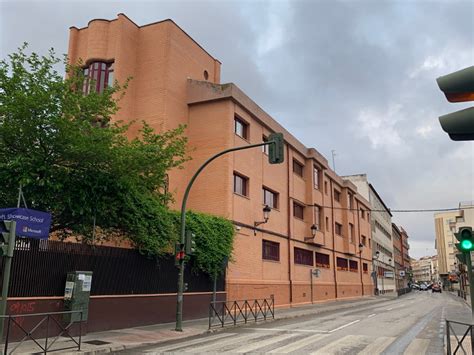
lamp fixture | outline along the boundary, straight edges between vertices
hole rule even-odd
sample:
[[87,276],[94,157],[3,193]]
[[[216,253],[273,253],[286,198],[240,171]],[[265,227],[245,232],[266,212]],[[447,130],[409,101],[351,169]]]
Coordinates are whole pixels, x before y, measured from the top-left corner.
[[269,218],[269,213],[271,212],[271,208],[267,205],[265,205],[263,209],[264,219],[264,221],[255,221],[254,224],[254,236],[256,236],[256,227],[262,224],[264,224],[268,222]]

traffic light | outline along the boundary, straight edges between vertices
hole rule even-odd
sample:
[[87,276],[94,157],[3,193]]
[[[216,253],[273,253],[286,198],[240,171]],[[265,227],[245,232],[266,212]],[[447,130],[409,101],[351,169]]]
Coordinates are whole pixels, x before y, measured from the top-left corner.
[[184,260],[185,257],[184,244],[177,242],[175,244],[175,264],[176,266],[180,266],[181,261]]
[[461,242],[456,244],[457,249],[461,251],[462,252],[469,252],[474,250],[474,236],[471,227],[460,227],[458,232],[454,234],[456,238],[459,242]]
[[[437,78],[437,82],[439,87],[446,97],[449,102],[459,102],[474,101],[474,66],[472,66],[453,73]],[[455,141],[461,141],[474,140],[474,107],[472,107],[441,116],[439,118],[442,129],[447,132],[451,139]]]
[[268,141],[272,142],[274,142],[269,145],[269,163],[272,164],[279,164],[284,162],[284,141],[283,134],[281,133],[273,133],[268,136]]
[[15,242],[16,222],[14,221],[0,220],[0,256],[4,256],[13,257],[14,246]]
[[188,255],[193,255],[196,249],[195,237],[195,234],[193,233],[189,230],[187,230],[186,232],[186,236],[185,253]]

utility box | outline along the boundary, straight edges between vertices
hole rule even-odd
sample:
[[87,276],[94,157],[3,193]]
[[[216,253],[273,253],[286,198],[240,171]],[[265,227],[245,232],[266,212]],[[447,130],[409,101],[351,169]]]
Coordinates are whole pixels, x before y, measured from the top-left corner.
[[[77,311],[82,310],[82,320],[85,321],[88,319],[88,311],[91,287],[92,279],[92,271],[77,271],[68,273],[65,287],[64,302],[64,307],[66,311]],[[69,322],[67,323],[81,321],[81,314],[79,313],[64,314],[64,321]]]

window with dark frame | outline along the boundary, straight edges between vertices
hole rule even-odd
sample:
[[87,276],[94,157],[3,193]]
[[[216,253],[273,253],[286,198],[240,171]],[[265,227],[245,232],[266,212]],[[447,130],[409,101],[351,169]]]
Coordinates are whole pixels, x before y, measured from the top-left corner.
[[328,254],[318,253],[320,252],[315,252],[315,259],[316,265],[317,267],[330,268],[330,257]]
[[349,270],[352,272],[358,272],[358,262],[354,260],[349,260]]
[[365,210],[361,208],[360,210],[361,212],[361,218],[364,219],[365,219]]
[[304,220],[304,207],[298,203],[297,202],[293,202],[293,216],[302,220]]
[[367,263],[363,263],[363,271],[364,273],[368,273],[368,264]]
[[352,242],[353,242],[354,232],[354,225],[350,223],[349,224],[349,241]]
[[342,236],[342,225],[336,222],[335,223],[335,233],[340,236]]
[[326,181],[325,180],[324,185],[325,194],[328,195],[328,182]]
[[329,231],[329,219],[330,218],[326,217],[326,231]]
[[280,245],[279,243],[266,240],[262,240],[262,259],[275,261],[279,261],[280,259]]
[[318,167],[314,165],[313,170],[314,188],[317,189],[321,188],[320,187],[320,171]]
[[339,270],[348,271],[348,260],[344,258],[339,257],[338,256],[336,260],[337,270]]
[[279,208],[278,207],[279,194],[265,187],[263,187],[263,204],[275,209]]
[[348,200],[348,204],[347,204],[349,209],[352,210],[353,206],[353,195],[350,193],[348,193],[347,196]]
[[248,139],[248,131],[249,131],[248,127],[249,125],[241,119],[239,117],[235,116],[234,119],[234,133],[242,138],[247,139]]
[[340,202],[341,195],[340,191],[339,191],[335,189],[334,190],[334,199],[335,201]]
[[114,68],[113,63],[99,62],[92,62],[88,67],[83,69],[84,80],[83,87],[83,93],[88,94],[92,92],[102,93],[107,87],[113,86],[114,78]]
[[234,193],[244,196],[248,196],[248,178],[245,177],[239,174],[234,172]]
[[304,165],[300,163],[300,162],[295,159],[293,159],[293,172],[297,175],[301,177],[303,177],[304,169]]
[[294,247],[294,263],[297,264],[312,266],[314,265],[313,260],[313,253],[312,251]]

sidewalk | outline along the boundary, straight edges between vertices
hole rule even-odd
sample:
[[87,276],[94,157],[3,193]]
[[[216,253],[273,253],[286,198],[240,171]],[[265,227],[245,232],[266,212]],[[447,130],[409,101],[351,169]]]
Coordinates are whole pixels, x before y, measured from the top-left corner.
[[[102,332],[90,333],[82,337],[81,352],[73,349],[59,351],[55,351],[55,353],[80,355],[79,354],[88,355],[134,349],[142,346],[153,345],[164,342],[208,333],[208,318],[193,320],[183,322],[183,332],[178,332],[174,331],[174,323],[169,323],[123,329],[106,331]],[[377,296],[371,296],[363,299],[330,301],[328,302],[283,309],[275,309],[275,320],[295,318],[310,315],[314,315],[335,310],[346,309],[385,302],[393,299],[397,297]],[[26,354],[37,353],[42,350],[35,345],[33,341],[29,341],[22,344],[13,354]],[[75,344],[68,338],[61,338],[54,344],[53,349],[59,349],[69,347]],[[214,329],[213,331],[218,331],[222,329],[232,329],[232,327]],[[9,346],[10,351],[16,344],[12,342]]]

